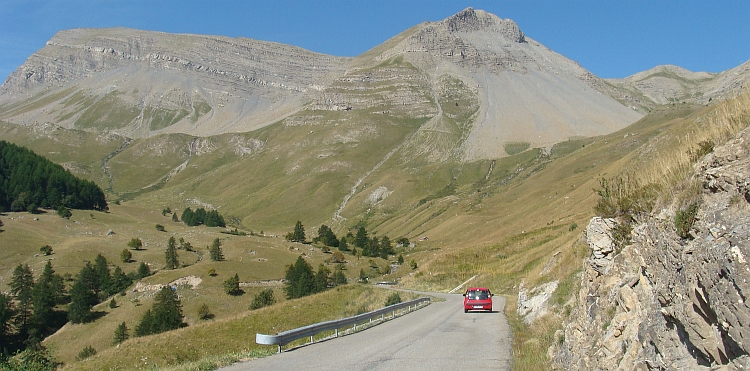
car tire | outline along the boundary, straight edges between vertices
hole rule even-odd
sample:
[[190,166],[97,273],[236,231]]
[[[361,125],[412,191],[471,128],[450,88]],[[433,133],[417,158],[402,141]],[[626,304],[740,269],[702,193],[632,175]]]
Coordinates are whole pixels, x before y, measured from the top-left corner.
[[464,313],[468,313],[468,309],[465,308],[464,311]]

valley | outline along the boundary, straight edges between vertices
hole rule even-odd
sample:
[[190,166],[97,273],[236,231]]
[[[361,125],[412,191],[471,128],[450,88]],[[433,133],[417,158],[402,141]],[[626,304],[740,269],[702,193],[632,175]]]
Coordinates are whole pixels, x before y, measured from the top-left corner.
[[[592,255],[585,232],[599,202],[604,181],[629,181],[659,190],[644,214],[683,207],[672,203],[672,193],[695,160],[674,163],[698,150],[701,140],[729,140],[711,131],[718,117],[746,127],[748,63],[718,74],[696,73],[666,65],[623,79],[602,79],[525,35],[513,21],[470,8],[442,21],[420,24],[355,58],[332,57],[273,42],[197,35],[175,35],[127,29],[85,29],[62,31],[7,79],[0,90],[0,139],[28,148],[105,190],[108,211],[73,210],[68,220],[47,209],[40,214],[4,211],[0,216],[0,291],[7,293],[15,266],[28,264],[36,278],[49,260],[70,286],[83,265],[101,255],[128,274],[145,262],[153,273],[114,297],[118,305],[111,309],[108,299],[94,308],[101,316],[90,323],[68,324],[42,342],[64,369],[197,369],[201,363],[210,369],[274,352],[254,342],[254,333],[272,333],[382,307],[388,292],[358,281],[396,281],[399,288],[445,293],[468,281],[507,297],[505,314],[512,330],[513,370],[535,370],[555,367],[550,346],[565,344],[560,334],[574,309],[585,272],[584,261]],[[156,285],[174,285],[182,305],[184,328],[111,344],[116,325],[124,322],[131,331],[152,304]],[[284,289],[285,272],[300,256],[314,268],[341,269],[349,283],[303,298],[287,299]],[[332,260],[337,249],[312,241],[323,224],[351,245],[359,229],[394,242],[393,253],[379,258],[344,251],[345,263]],[[228,227],[188,226],[171,218],[189,207],[219,211]],[[165,253],[170,236],[189,242],[196,251],[178,250],[180,268],[166,269]],[[250,311],[253,297],[270,287],[277,304]],[[528,316],[526,300],[554,282],[544,301]],[[141,238],[145,249],[134,251],[130,263],[119,258],[132,238]],[[306,227],[306,244],[285,239],[298,221]],[[208,247],[216,238],[221,241],[224,261],[208,260]],[[223,284],[237,273],[243,295],[227,295]],[[77,356],[86,346],[94,346],[97,354],[82,360]],[[201,320],[198,309],[206,303],[213,317]],[[52,256],[39,253],[44,244],[52,247]],[[412,244],[395,245],[403,237]]]

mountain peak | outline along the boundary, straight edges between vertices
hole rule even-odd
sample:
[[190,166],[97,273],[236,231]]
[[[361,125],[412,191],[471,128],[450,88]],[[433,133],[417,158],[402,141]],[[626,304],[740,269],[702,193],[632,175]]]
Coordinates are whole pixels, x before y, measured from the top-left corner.
[[470,7],[437,23],[444,25],[449,32],[470,32],[483,31],[496,32],[501,34],[510,41],[518,43],[525,43],[525,38],[523,33],[515,22],[509,19],[502,19],[495,15],[482,10],[476,10]]

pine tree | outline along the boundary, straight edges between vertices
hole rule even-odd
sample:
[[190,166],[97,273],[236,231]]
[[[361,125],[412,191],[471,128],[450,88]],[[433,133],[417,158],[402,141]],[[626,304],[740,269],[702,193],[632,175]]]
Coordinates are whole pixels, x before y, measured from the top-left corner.
[[88,322],[92,317],[91,309],[98,302],[95,288],[96,286],[94,269],[88,261],[80,272],[75,283],[73,285],[70,290],[71,302],[68,308],[68,319],[73,323],[81,323]]
[[327,267],[320,263],[317,273],[315,275],[315,288],[314,292],[322,292],[328,289],[329,282],[329,276],[331,272]]
[[347,252],[351,249],[349,249],[347,239],[342,237],[339,243],[338,249],[343,252]]
[[174,269],[179,268],[179,264],[178,255],[176,249],[176,245],[174,237],[170,237],[165,255],[166,265],[166,269]]
[[288,299],[299,298],[311,294],[315,292],[315,276],[311,266],[300,256],[294,264],[287,267],[285,278],[286,278],[286,285],[284,289],[286,292]]
[[32,327],[36,330],[38,334],[43,334],[47,332],[49,325],[52,321],[53,314],[53,310],[56,304],[57,293],[53,289],[54,271],[52,268],[51,261],[48,260],[42,273],[38,281],[34,286],[32,293],[33,313],[30,322]]
[[387,260],[389,255],[394,253],[392,245],[390,240],[387,236],[383,236],[380,241],[379,247],[379,251],[380,257]]
[[337,268],[334,272],[331,278],[331,282],[334,287],[337,286],[344,285],[347,283],[347,279],[342,270],[343,269]]
[[209,252],[211,260],[216,261],[220,261],[224,259],[223,254],[223,252],[221,248],[221,244],[220,240],[218,238],[214,239],[210,247],[209,248]]
[[176,212],[172,214],[172,221],[177,222],[179,222],[179,220]]
[[181,304],[176,292],[169,287],[165,286],[156,294],[154,303],[151,309],[146,312],[136,329],[136,336],[142,336],[164,332],[179,328],[182,324],[182,320],[183,316],[181,308]]
[[132,284],[132,278],[126,274],[124,272],[119,266],[116,266],[111,278],[110,295],[118,293],[123,292]]
[[306,239],[304,227],[301,222],[302,221],[297,221],[294,229],[292,241],[295,242],[299,242],[304,243]]
[[28,264],[23,265],[19,264],[14,270],[12,276],[10,284],[11,292],[18,303],[16,320],[19,329],[23,337],[26,335],[32,312],[34,279]]
[[110,295],[111,275],[106,258],[105,258],[100,254],[98,254],[95,259],[93,269],[94,267],[96,287],[95,290],[100,297],[99,299],[103,300]]
[[[364,226],[360,226],[355,237],[354,242],[355,247],[360,249],[361,250],[366,249],[367,246],[369,241],[369,236],[368,238],[367,232]],[[368,256],[368,255],[363,253],[363,255]]]
[[[6,345],[10,343],[10,337],[12,333],[13,327],[13,320],[15,316],[15,312],[12,299],[4,294],[0,292],[0,344]],[[0,349],[0,352],[6,350],[4,349]]]
[[140,279],[140,278],[144,278],[150,276],[151,274],[149,267],[145,262],[141,262],[137,271],[137,272],[136,276]]
[[129,336],[128,333],[128,329],[124,321],[117,326],[117,327],[114,333],[114,337],[112,345],[116,345],[120,344],[126,340],[127,340]]
[[195,215],[191,208],[187,207],[183,212],[180,219],[182,220],[182,222],[188,226],[196,226],[198,223],[195,222]]
[[239,287],[239,279],[238,274],[236,274],[232,277],[231,277],[224,281],[223,285],[226,293],[233,296],[240,295],[242,292]]
[[153,314],[151,309],[148,309],[144,314],[140,321],[135,330],[135,334],[137,337],[149,335],[155,333],[153,329],[155,328],[155,322]]

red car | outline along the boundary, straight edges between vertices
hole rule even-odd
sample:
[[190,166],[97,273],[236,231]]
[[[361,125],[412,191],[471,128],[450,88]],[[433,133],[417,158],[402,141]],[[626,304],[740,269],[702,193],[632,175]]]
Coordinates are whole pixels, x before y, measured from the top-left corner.
[[465,313],[471,310],[481,310],[492,311],[492,297],[493,295],[488,288],[480,287],[473,287],[467,289],[467,291],[463,294],[464,298],[464,311]]

